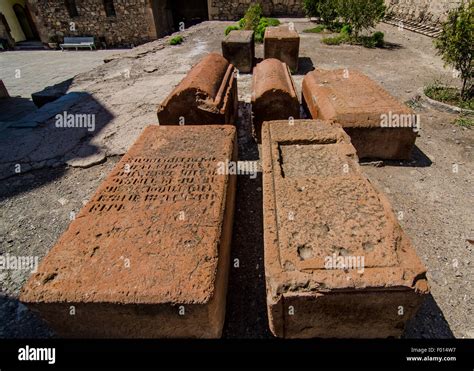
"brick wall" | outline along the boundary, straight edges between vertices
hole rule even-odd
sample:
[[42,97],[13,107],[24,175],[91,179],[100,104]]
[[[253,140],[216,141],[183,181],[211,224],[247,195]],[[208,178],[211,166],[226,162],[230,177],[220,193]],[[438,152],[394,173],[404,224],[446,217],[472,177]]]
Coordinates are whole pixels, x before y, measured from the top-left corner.
[[[97,39],[103,37],[109,46],[132,44],[138,45],[156,38],[156,30],[153,19],[153,11],[149,0],[114,0],[116,16],[107,17],[103,1],[99,0],[77,0],[76,5],[79,16],[71,18],[64,0],[28,0],[42,41],[47,43],[50,36],[56,34],[60,36],[93,36]],[[71,22],[73,21],[76,31],[71,31]]]

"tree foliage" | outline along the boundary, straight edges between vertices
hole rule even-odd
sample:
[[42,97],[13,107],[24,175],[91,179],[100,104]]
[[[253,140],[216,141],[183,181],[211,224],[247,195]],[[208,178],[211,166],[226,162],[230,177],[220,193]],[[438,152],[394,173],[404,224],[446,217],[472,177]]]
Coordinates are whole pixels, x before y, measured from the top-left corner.
[[386,8],[383,0],[337,0],[337,9],[338,15],[342,18],[345,23],[351,25],[355,39],[359,36],[362,31],[375,27],[377,24],[384,16]]
[[467,4],[463,2],[458,8],[449,12],[447,21],[443,25],[443,31],[437,40],[435,40],[435,45],[444,62],[458,71],[463,82],[461,92],[461,96],[464,101],[473,96],[473,90],[472,79],[474,74],[473,69],[474,39],[474,2],[470,1]]

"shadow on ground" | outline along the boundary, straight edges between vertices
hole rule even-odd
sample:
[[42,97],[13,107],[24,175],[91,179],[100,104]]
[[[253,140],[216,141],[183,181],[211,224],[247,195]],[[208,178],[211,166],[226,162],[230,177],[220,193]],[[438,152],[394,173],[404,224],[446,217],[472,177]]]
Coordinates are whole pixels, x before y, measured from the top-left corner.
[[415,317],[408,322],[404,333],[403,338],[428,339],[446,339],[455,338],[441,310],[430,293],[415,316]]
[[49,329],[47,324],[41,320],[38,316],[17,300],[8,296],[0,294],[0,321],[2,324],[0,327],[0,338],[12,339],[15,338],[27,338],[31,339],[50,338],[54,336],[54,333]]
[[384,44],[383,49],[392,50],[397,50],[405,48],[401,45],[401,44],[389,42],[385,41]]
[[11,97],[9,98],[0,99],[0,131],[2,131],[5,124],[9,124],[10,122],[18,120],[33,112],[37,109],[32,100],[27,98],[19,97]]
[[411,167],[429,167],[433,164],[431,160],[416,144],[412,153],[411,160],[405,161],[400,161],[384,160],[384,166],[388,166]]
[[315,70],[314,64],[311,58],[307,57],[299,57],[298,62],[298,70],[296,74],[301,75],[305,75],[310,72],[314,70]]
[[263,239],[262,180],[261,172],[255,180],[247,176],[239,176],[237,184],[237,192],[231,255],[231,264],[227,299],[226,320],[223,333],[224,338],[271,338],[272,336],[269,330],[266,308],[266,298],[263,253]]
[[[46,105],[0,132],[0,179],[4,180],[18,178],[19,187],[2,187],[0,194],[0,199],[13,196],[40,186],[46,182],[50,182],[62,176],[63,171],[54,171],[52,177],[38,177],[35,182],[27,182],[24,186],[22,183],[25,178],[20,177],[34,170],[45,168],[64,168],[65,164],[81,167],[87,167],[99,163],[106,159],[103,150],[92,143],[93,138],[101,132],[112,120],[114,116],[92,96],[87,93],[69,93],[57,100]],[[63,120],[64,126],[57,125],[59,115]]]
[[[248,175],[238,175],[237,186],[231,256],[229,284],[227,298],[226,319],[223,332],[223,338],[268,338],[272,337],[268,327],[266,307],[266,296],[263,254],[263,207],[262,176],[260,172],[255,179]],[[239,112],[237,125],[239,150],[239,161],[259,161],[258,147],[253,134],[250,103],[239,102]]]

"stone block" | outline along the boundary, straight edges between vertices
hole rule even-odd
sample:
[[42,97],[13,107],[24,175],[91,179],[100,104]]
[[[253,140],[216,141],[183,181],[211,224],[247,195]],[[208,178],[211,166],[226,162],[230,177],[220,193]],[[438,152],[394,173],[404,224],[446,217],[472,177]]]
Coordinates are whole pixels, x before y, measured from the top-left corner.
[[333,120],[340,124],[350,136],[359,158],[366,158],[396,160],[409,160],[416,141],[419,124],[419,119],[412,110],[398,101],[382,88],[366,76],[355,70],[318,70],[308,73],[303,80],[303,104],[313,119]]
[[429,290],[426,278],[426,270],[417,255],[409,239],[402,230],[386,197],[375,189],[361,172],[355,150],[348,136],[338,124],[317,120],[299,120],[290,128],[287,121],[264,122],[262,132],[264,223],[264,252],[268,313],[271,330],[275,336],[286,338],[383,338],[401,336],[406,323],[416,312]]
[[298,64],[300,41],[299,35],[297,31],[286,26],[280,26],[278,27],[268,27],[265,32],[264,39],[264,58],[266,59],[273,58],[278,59],[287,64],[292,72],[297,72],[298,68]]
[[238,30],[234,30],[229,33],[222,42],[222,48],[223,56],[242,73],[252,73],[255,51],[254,36],[254,31]]
[[194,66],[188,74],[158,108],[158,117],[160,125],[220,125],[235,124],[238,108],[238,101],[236,68],[223,57],[216,53],[210,53]]
[[254,69],[253,75],[252,98],[253,121],[257,138],[261,139],[261,126],[264,121],[283,120],[299,119],[300,115],[300,106],[295,85],[288,67],[286,64],[276,59],[266,59],[257,65]]
[[236,178],[219,171],[220,163],[236,159],[236,131],[234,126],[204,126],[149,126],[100,186],[88,204],[83,208],[22,289],[20,300],[43,317],[61,337],[87,338],[220,338],[224,320]]

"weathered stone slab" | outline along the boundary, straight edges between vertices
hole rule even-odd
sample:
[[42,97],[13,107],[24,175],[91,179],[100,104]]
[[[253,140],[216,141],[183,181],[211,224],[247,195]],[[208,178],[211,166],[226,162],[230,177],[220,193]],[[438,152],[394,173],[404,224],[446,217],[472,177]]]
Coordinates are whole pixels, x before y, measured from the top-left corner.
[[292,76],[287,65],[276,59],[266,59],[260,63],[254,68],[252,92],[252,101],[253,121],[257,137],[261,139],[261,126],[264,121],[300,119],[300,105]]
[[0,99],[9,98],[10,96],[2,80],[0,80]]
[[355,70],[340,70],[331,70],[333,71],[318,70],[308,73],[303,80],[303,105],[307,108],[313,119],[334,120],[342,125],[342,126],[350,136],[359,158],[373,158],[393,160],[409,160],[415,143],[419,126],[419,119],[412,110],[398,101],[382,88],[366,76]]
[[233,30],[226,36],[222,42],[222,48],[223,56],[242,73],[252,73],[255,51],[254,36],[254,31],[240,30]]
[[160,125],[215,125],[234,124],[237,116],[238,102],[236,71],[235,67],[219,54],[211,52],[196,65],[158,108],[158,117]]
[[[236,159],[236,132],[234,126],[149,126],[101,185],[91,200],[81,211],[23,288],[20,300],[39,313],[62,337],[185,338],[220,338],[224,320],[235,189],[235,176],[220,175],[218,163]],[[76,315],[70,315],[72,307]]]
[[264,59],[274,58],[278,59],[287,64],[292,72],[296,72],[298,69],[298,64],[300,41],[299,35],[297,31],[287,26],[281,26],[277,27],[268,27],[265,32],[264,39]]
[[268,312],[271,330],[277,337],[292,338],[382,338],[401,335],[405,324],[416,312],[428,290],[426,272],[408,238],[401,229],[386,197],[375,189],[360,171],[356,152],[349,139],[339,125],[317,120],[298,120],[290,127],[287,121],[265,122],[262,132],[265,264]]

